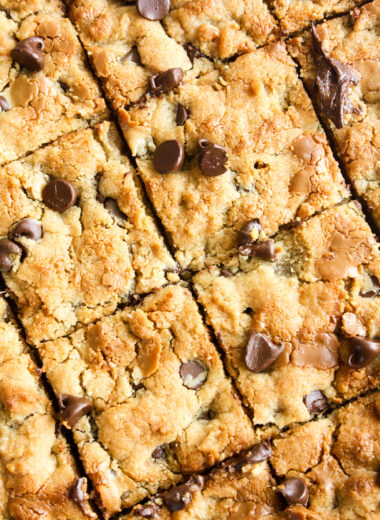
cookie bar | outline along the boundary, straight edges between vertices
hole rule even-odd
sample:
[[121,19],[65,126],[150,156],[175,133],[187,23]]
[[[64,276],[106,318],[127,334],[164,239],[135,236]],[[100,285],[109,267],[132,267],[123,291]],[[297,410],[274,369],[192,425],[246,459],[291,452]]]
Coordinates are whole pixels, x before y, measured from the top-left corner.
[[227,366],[253,415],[253,423],[260,425],[273,424],[283,427],[293,422],[307,421],[316,413],[327,409],[330,404],[340,403],[378,386],[380,382],[380,309],[379,300],[380,258],[376,241],[355,201],[326,211],[299,226],[281,232],[268,244],[257,242],[250,247],[271,248],[274,255],[266,261],[252,255],[236,274],[214,266],[194,276],[195,289],[226,355]]
[[62,407],[61,420],[72,429],[86,471],[98,493],[101,506],[106,517],[184,478],[182,474],[200,471],[252,445],[255,439],[250,421],[244,412],[226,376],[216,350],[211,342],[196,305],[189,291],[178,286],[168,286],[145,298],[141,304],[127,307],[112,316],[77,331],[68,337],[42,344],[38,347],[47,376],[57,395]]
[[129,160],[122,154],[121,141],[113,123],[105,122],[92,129],[87,129],[71,134],[19,161],[11,163],[0,169],[0,270],[16,303],[29,341],[33,343],[62,336],[82,323],[88,323],[114,311],[118,304],[126,302],[137,294],[144,294],[179,277],[174,272],[176,265],[167,250],[153,220],[143,202],[141,190]]
[[311,103],[297,75],[295,64],[287,53],[283,43],[277,43],[239,57],[232,63],[206,68],[201,64],[202,73],[198,76],[186,76],[182,84],[163,95],[153,96],[141,106],[119,111],[119,118],[124,135],[133,155],[137,157],[138,171],[144,182],[149,196],[176,250],[176,258],[182,267],[197,270],[212,264],[238,266],[240,258],[237,252],[237,233],[247,220],[260,219],[260,231],[262,238],[276,233],[281,226],[295,219],[306,219],[316,212],[331,206],[349,195]]
[[27,1],[4,0],[0,1],[0,26],[2,36],[0,42],[0,164],[16,159],[32,151],[64,134],[100,120],[106,116],[106,106],[98,87],[87,67],[83,51],[74,29],[69,20],[62,15],[63,5],[59,0],[44,1],[40,0]]
[[[380,447],[379,431],[380,427],[380,393],[376,392],[344,407],[326,418],[293,427],[284,433],[265,440],[244,455],[229,461],[205,477],[199,477],[158,496],[145,504],[137,506],[120,520],[151,518],[159,520],[247,520],[251,519],[282,520],[325,520],[329,519],[352,520],[357,519],[376,520],[380,519],[380,508],[379,499],[380,489],[378,464]],[[273,468],[271,473],[268,460]]]
[[279,21],[282,32],[285,35],[304,29],[312,22],[322,21],[327,17],[347,13],[363,3],[363,0],[268,0],[274,13]]
[[1,297],[0,302],[0,484],[0,517],[4,520],[35,520],[42,518],[49,520],[85,520],[97,518],[87,499],[87,483],[85,478],[79,478],[75,465],[67,444],[63,437],[56,430],[56,422],[53,411],[42,384],[39,380],[39,373],[27,347],[23,341],[5,300]]
[[380,124],[379,112],[380,108],[380,41],[379,36],[380,28],[380,1],[376,0],[359,9],[355,9],[351,15],[326,22],[292,40],[289,44],[289,50],[301,66],[301,73],[326,123],[332,131],[338,152],[349,177],[359,196],[364,200],[376,223],[380,229],[380,176],[379,172],[380,150],[379,142]]

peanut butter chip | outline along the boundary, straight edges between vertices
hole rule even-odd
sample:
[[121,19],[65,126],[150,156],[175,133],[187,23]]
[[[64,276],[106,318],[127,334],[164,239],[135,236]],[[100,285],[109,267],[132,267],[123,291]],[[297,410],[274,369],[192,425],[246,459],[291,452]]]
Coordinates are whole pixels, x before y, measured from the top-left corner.
[[264,504],[256,504],[252,502],[240,502],[236,503],[229,513],[227,520],[256,520],[270,514],[272,512],[272,508]]
[[361,74],[360,85],[363,93],[366,94],[367,92],[380,90],[380,63],[376,61],[372,60],[363,60],[355,63],[355,67]]
[[322,145],[316,142],[311,135],[302,135],[293,140],[293,151],[303,162],[312,164],[313,165],[317,164],[323,157],[324,153]]
[[185,363],[182,363],[180,369],[180,374],[184,384],[187,388],[195,390],[199,389],[203,385],[207,378],[208,372],[207,368],[198,360],[192,360]]
[[332,368],[338,365],[338,354],[339,342],[334,334],[326,333],[319,333],[308,343],[302,343],[294,340],[294,349],[291,355],[291,361],[294,365],[302,367],[311,367],[319,369],[327,369]]
[[168,14],[170,7],[170,0],[137,0],[137,9],[140,15],[149,20],[160,20],[164,18]]
[[301,170],[294,175],[291,181],[289,188],[291,192],[296,193],[309,193],[311,188],[310,184],[310,180],[311,176],[316,172],[312,167],[306,167]]
[[245,361],[247,368],[253,372],[260,372],[266,369],[276,361],[285,348],[284,344],[277,345],[271,342],[268,336],[262,333],[253,332],[248,341],[246,348]]

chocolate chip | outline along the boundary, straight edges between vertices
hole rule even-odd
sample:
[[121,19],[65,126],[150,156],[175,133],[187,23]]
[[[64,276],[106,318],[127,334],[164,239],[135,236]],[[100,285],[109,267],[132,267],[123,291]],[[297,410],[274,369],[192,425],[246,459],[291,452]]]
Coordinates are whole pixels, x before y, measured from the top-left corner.
[[252,237],[252,233],[255,229],[257,236],[261,229],[261,224],[259,219],[252,219],[244,224],[240,229],[237,235],[237,243],[239,247],[248,245],[252,244],[258,240]]
[[348,97],[348,88],[350,83],[357,85],[359,78],[355,71],[349,66],[339,61],[332,58],[324,51],[321,40],[314,26],[312,26],[313,53],[317,67],[316,87],[323,112],[330,118],[337,128],[342,128],[344,124],[344,117],[346,113],[355,111],[353,106]]
[[13,231],[13,237],[15,238],[24,237],[36,241],[43,237],[43,232],[41,224],[37,220],[30,218],[25,218],[19,222],[16,226]]
[[133,510],[133,514],[139,516],[143,518],[153,519],[157,518],[157,514],[159,510],[158,506],[155,504],[150,502],[144,505],[140,505],[136,506]]
[[169,140],[160,144],[157,148],[154,153],[153,160],[153,164],[156,171],[162,174],[168,174],[180,170],[183,165],[185,156],[183,144],[177,140]]
[[149,93],[153,95],[159,95],[168,92],[176,87],[182,83],[184,75],[182,68],[172,68],[160,73],[153,75],[149,80]]
[[278,490],[282,495],[286,501],[289,505],[294,504],[299,504],[305,506],[307,506],[309,498],[309,494],[308,489],[305,483],[301,479],[297,478],[289,478],[284,482],[283,486],[279,487]]
[[160,445],[162,446],[158,446],[152,453],[152,458],[156,459],[154,460],[164,459],[166,454],[165,453],[165,449],[164,445]]
[[267,261],[276,261],[276,256],[274,242],[273,240],[269,240],[261,242],[254,244],[250,244],[239,248],[239,253],[243,256],[247,256],[256,257],[262,260]]
[[25,39],[19,42],[15,48],[11,51],[11,55],[12,59],[18,63],[23,67],[30,71],[40,71],[44,68],[45,62],[42,52],[45,46],[43,39],[39,37],[34,36]]
[[326,398],[322,392],[318,390],[310,392],[307,396],[304,397],[304,402],[306,407],[310,414],[319,413],[325,411],[328,407],[328,403]]
[[231,459],[222,466],[228,471],[241,471],[244,467],[248,465],[262,462],[268,459],[271,455],[271,449],[270,442],[264,440],[264,442],[254,445],[250,450]]
[[222,269],[221,269],[220,273],[223,277],[230,278],[228,277],[233,277],[233,273],[229,270],[224,268]]
[[9,103],[8,102],[5,97],[4,97],[0,95],[0,106],[3,112],[9,111],[10,107]]
[[138,65],[142,65],[140,55],[136,46],[134,46],[126,55],[124,59],[128,60]]
[[193,496],[193,492],[198,489],[203,487],[204,481],[203,477],[199,476],[192,477],[185,483],[175,487],[169,491],[162,495],[162,499],[167,508],[171,512],[179,511],[185,509],[187,505],[191,503]]
[[177,126],[183,126],[188,118],[189,116],[188,112],[184,106],[180,104],[178,104],[176,114],[176,122]]
[[253,372],[261,372],[267,368],[276,361],[285,348],[283,342],[279,345],[272,343],[267,335],[253,331],[249,339],[246,348],[245,361],[247,368]]
[[198,416],[198,420],[202,420],[209,421],[215,418],[215,414],[216,413],[211,410],[206,410],[208,411],[204,411]]
[[185,363],[182,363],[180,367],[180,374],[185,386],[190,389],[197,390],[203,385],[207,378],[208,373],[207,369],[200,361],[196,360],[192,360]]
[[380,354],[380,341],[368,338],[357,336],[355,336],[348,339],[348,345],[350,353],[348,360],[348,366],[354,369],[358,369],[366,366],[375,360]]
[[81,418],[83,416],[89,413],[92,409],[92,405],[91,401],[83,398],[77,397],[67,394],[60,394],[58,397],[58,403],[60,411],[58,415],[59,420],[66,423],[72,428]]
[[105,198],[103,203],[105,207],[112,217],[122,220],[126,220],[127,218],[125,214],[121,211],[118,205],[116,200],[112,198]]
[[136,6],[138,11],[140,15],[149,20],[160,20],[164,18],[168,14],[170,7],[170,0],[137,0]]
[[372,287],[371,288],[364,291],[360,292],[360,296],[363,297],[368,298],[372,298],[377,297],[380,291],[380,285],[379,281],[376,276],[372,275],[370,277]]
[[85,502],[86,502],[86,498],[87,482],[85,478],[78,478],[68,491],[68,495],[70,499],[77,503],[84,513],[86,514],[87,510]]
[[184,43],[184,47],[188,56],[191,61],[192,62],[193,62],[195,58],[207,58],[207,56],[197,49],[194,45],[190,43],[186,43],[185,45]]
[[4,238],[0,240],[0,272],[10,272],[13,268],[15,257],[21,257],[22,253],[22,248],[18,244],[8,239]]
[[56,211],[60,213],[64,212],[75,204],[77,196],[75,189],[68,181],[61,179],[53,179],[47,183],[43,189],[42,194],[43,200],[47,206],[51,209]]
[[221,175],[227,171],[226,164],[228,159],[226,152],[223,147],[216,144],[210,142],[204,139],[200,139],[199,142],[200,151],[199,158],[199,165],[201,170],[204,175],[210,177],[217,176]]

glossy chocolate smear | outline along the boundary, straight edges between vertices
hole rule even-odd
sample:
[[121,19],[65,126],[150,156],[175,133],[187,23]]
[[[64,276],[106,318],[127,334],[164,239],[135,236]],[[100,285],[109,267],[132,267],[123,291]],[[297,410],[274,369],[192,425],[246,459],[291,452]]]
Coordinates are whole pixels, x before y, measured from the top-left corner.
[[194,45],[190,43],[186,43],[185,42],[184,47],[188,56],[192,63],[193,61],[194,63],[194,59],[199,58],[207,58],[207,56],[194,46]]
[[240,229],[237,235],[237,243],[239,247],[250,245],[257,241],[258,235],[261,230],[261,224],[259,219],[252,219],[244,224]]
[[9,239],[4,238],[0,240],[0,272],[10,272],[14,266],[14,262],[17,257],[21,257],[22,253],[21,247],[17,244]]
[[348,346],[350,353],[348,360],[348,365],[350,368],[357,369],[362,368],[368,365],[376,359],[380,354],[380,341],[373,339],[366,338],[358,336],[355,336],[348,339]]
[[330,118],[337,128],[342,128],[344,124],[344,115],[355,110],[348,96],[348,88],[350,84],[358,84],[359,78],[355,71],[349,66],[339,61],[332,58],[324,51],[321,40],[314,26],[312,26],[313,53],[317,68],[316,86],[323,112]]
[[182,68],[173,68],[160,73],[153,75],[149,80],[149,93],[152,95],[159,95],[168,92],[176,87],[182,83],[184,75]]
[[188,118],[189,117],[188,112],[184,106],[180,104],[178,104],[176,112],[176,122],[177,126],[183,126]]
[[267,240],[262,242],[252,244],[248,244],[239,248],[239,253],[243,256],[257,257],[258,258],[265,261],[276,261],[276,256],[274,242],[273,240]]
[[36,241],[43,237],[43,232],[41,223],[36,220],[32,218],[25,218],[19,222],[16,226],[13,231],[13,237],[15,238],[24,237]]
[[142,65],[140,55],[136,46],[134,46],[126,55],[124,59],[128,60],[138,65]]
[[262,462],[268,459],[271,455],[271,446],[269,441],[265,441],[255,445],[248,451],[233,458],[222,466],[229,472],[237,471],[241,471],[244,467],[248,465]]
[[10,107],[8,102],[5,97],[0,95],[0,107],[4,112],[9,111]]
[[185,483],[181,485],[175,487],[162,495],[162,499],[164,503],[170,512],[180,511],[186,508],[186,506],[190,504],[192,500],[194,491],[203,487],[204,481],[203,477],[198,476],[192,477]]
[[180,374],[184,384],[187,388],[195,390],[199,389],[203,385],[207,378],[208,373],[207,369],[200,361],[196,360],[192,360],[181,364],[180,369]]
[[87,486],[87,482],[85,478],[79,478],[68,491],[68,495],[70,499],[77,503],[84,513],[86,514],[87,510],[86,505]]
[[255,373],[263,371],[276,361],[283,351],[285,347],[283,343],[279,345],[272,343],[267,335],[265,334],[254,331],[249,339],[246,347],[245,362],[248,369]]
[[149,20],[160,20],[164,18],[168,14],[170,7],[170,0],[137,0],[136,4],[139,14],[145,18]]
[[322,392],[318,390],[310,392],[307,396],[304,397],[304,402],[307,409],[310,414],[319,413],[325,411],[328,407],[328,403],[326,398]]
[[200,139],[199,142],[200,151],[199,158],[199,165],[202,172],[205,176],[212,177],[221,175],[227,171],[226,164],[228,159],[227,154],[223,147],[216,144],[210,142],[204,139]]
[[156,149],[154,153],[153,160],[153,164],[156,171],[162,174],[167,174],[172,173],[181,169],[183,165],[185,156],[183,144],[177,140],[169,140],[160,144]]
[[309,498],[309,494],[308,489],[305,483],[301,479],[297,478],[288,478],[282,486],[278,488],[279,491],[289,505],[296,504],[307,506]]
[[41,71],[45,65],[45,61],[42,52],[45,46],[42,38],[34,36],[25,39],[19,42],[15,48],[11,52],[11,56],[14,61],[18,63],[23,67],[30,71]]
[[64,422],[72,428],[81,418],[83,416],[89,413],[92,409],[92,405],[91,401],[86,399],[74,396],[67,394],[60,394],[58,397],[58,403],[60,410],[58,417],[61,422]]
[[77,197],[75,189],[68,181],[61,179],[53,179],[47,183],[43,189],[42,194],[43,200],[46,205],[51,209],[60,213],[64,212],[75,204]]

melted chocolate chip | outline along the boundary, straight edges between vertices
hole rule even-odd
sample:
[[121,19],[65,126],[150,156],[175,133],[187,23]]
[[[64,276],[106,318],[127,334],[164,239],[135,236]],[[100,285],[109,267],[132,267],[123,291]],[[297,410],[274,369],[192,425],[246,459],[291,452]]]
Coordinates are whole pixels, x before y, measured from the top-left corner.
[[190,389],[197,390],[203,385],[207,378],[208,373],[207,369],[200,361],[196,360],[192,360],[185,363],[182,363],[180,367],[180,374],[185,386]]
[[363,297],[368,298],[372,298],[377,297],[380,291],[380,285],[379,281],[376,276],[372,275],[370,276],[372,287],[371,289],[360,292],[360,296]]
[[177,106],[176,115],[176,122],[177,126],[183,126],[188,118],[189,116],[188,112],[184,106],[180,104]]
[[230,270],[223,268],[222,270],[221,268],[220,274],[224,277],[228,278],[233,276],[233,274]]
[[286,501],[289,505],[294,504],[299,504],[305,506],[307,506],[309,498],[309,494],[308,489],[305,483],[301,479],[297,478],[290,478],[285,481],[282,487],[278,488],[278,490],[282,495]]
[[255,230],[257,234],[261,231],[261,224],[259,219],[252,219],[244,224],[240,229],[237,235],[237,243],[239,247],[243,246],[250,245],[258,240],[252,237],[252,232]]
[[190,43],[187,43],[183,45],[191,62],[193,62],[195,58],[207,58],[207,56],[197,49],[194,45]]
[[0,240],[0,272],[10,272],[13,268],[15,257],[21,257],[22,253],[22,248],[18,244],[8,239],[4,238]]
[[121,211],[118,205],[116,200],[112,198],[105,198],[103,203],[105,207],[112,217],[122,220],[126,220],[127,218],[125,214]]
[[77,196],[75,189],[68,181],[61,179],[53,179],[47,183],[43,189],[42,194],[43,200],[46,205],[51,209],[56,211],[62,213],[73,206],[76,202]]
[[184,148],[181,142],[177,140],[169,140],[160,144],[156,149],[154,153],[153,160],[153,164],[156,171],[162,174],[167,174],[172,173],[181,169],[183,165],[185,156]]
[[78,478],[68,491],[68,495],[70,499],[77,503],[84,513],[86,514],[87,509],[86,506],[86,498],[85,498],[87,486],[87,482],[85,478]]
[[160,73],[153,75],[149,80],[149,93],[152,95],[159,95],[168,92],[176,87],[182,83],[184,75],[182,68],[172,68]]
[[136,4],[139,14],[145,18],[149,20],[160,20],[164,18],[168,14],[170,7],[170,0],[137,0]]
[[337,128],[342,128],[344,124],[344,115],[355,110],[348,96],[348,88],[350,83],[357,84],[359,80],[358,76],[354,70],[349,66],[339,61],[332,58],[324,51],[321,40],[314,26],[312,26],[313,53],[317,67],[316,87],[318,92],[320,103],[323,111],[331,120]]
[[254,244],[250,244],[239,248],[239,253],[243,256],[247,256],[256,257],[262,260],[267,261],[276,261],[276,256],[274,242],[273,240],[268,240]]
[[134,46],[126,55],[124,59],[128,60],[138,65],[142,65],[140,55],[136,46]]
[[380,354],[380,341],[368,338],[357,336],[355,336],[348,339],[348,345],[350,353],[348,360],[348,365],[350,368],[357,369],[362,368],[366,366],[375,360]]
[[156,504],[149,502],[148,504],[136,506],[133,510],[133,513],[143,518],[152,519],[158,518],[157,517],[157,513],[158,515],[159,508]]
[[184,509],[191,503],[193,496],[194,491],[203,487],[204,483],[204,478],[200,476],[196,476],[190,478],[187,482],[181,485],[175,487],[162,495],[162,499],[164,503],[170,512],[180,511]]
[[154,460],[164,459],[166,454],[165,453],[165,449],[164,445],[160,445],[162,446],[158,446],[152,453],[152,458],[156,459]]
[[19,42],[15,48],[11,51],[11,55],[12,59],[18,63],[23,67],[30,71],[40,71],[44,68],[45,62],[42,52],[45,46],[42,38],[33,36],[25,39]]
[[10,107],[8,102],[6,98],[0,95],[0,107],[4,112],[9,111]]
[[236,471],[240,471],[246,466],[250,464],[254,464],[262,462],[268,459],[271,455],[271,449],[270,442],[266,441],[255,445],[250,450],[231,459],[223,465],[224,469],[230,472]]
[[254,331],[248,341],[246,348],[245,361],[247,368],[253,372],[261,372],[267,368],[276,361],[284,349],[284,344],[277,345],[271,342],[268,336],[262,333],[256,332]]
[[58,403],[60,411],[58,415],[59,420],[66,423],[72,428],[81,418],[83,416],[89,413],[92,409],[92,405],[91,401],[83,398],[77,397],[67,394],[60,394],[58,397]]
[[200,139],[199,142],[200,153],[199,156],[199,165],[202,172],[205,176],[211,177],[218,176],[223,174],[227,171],[226,164],[228,159],[226,152],[223,147],[216,144],[210,142],[205,139]]
[[319,413],[325,411],[328,407],[328,403],[326,398],[321,391],[317,390],[318,391],[311,391],[308,395],[304,397],[304,402],[306,407],[310,414]]
[[13,237],[15,238],[24,237],[36,241],[43,237],[43,232],[41,224],[37,220],[30,218],[25,218],[19,222],[16,226],[13,231]]

